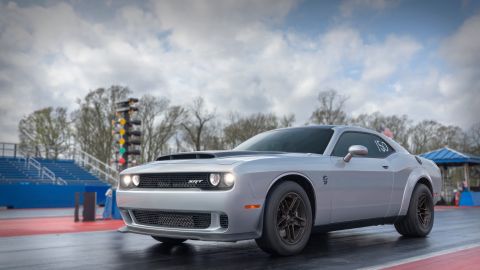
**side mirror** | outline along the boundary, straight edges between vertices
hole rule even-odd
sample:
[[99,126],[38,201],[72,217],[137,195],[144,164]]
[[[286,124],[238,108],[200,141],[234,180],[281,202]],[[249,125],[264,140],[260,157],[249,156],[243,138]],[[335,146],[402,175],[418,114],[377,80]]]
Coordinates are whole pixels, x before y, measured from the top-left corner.
[[342,159],[346,162],[349,162],[353,156],[364,156],[368,155],[368,150],[365,146],[359,145],[353,145],[349,147],[348,151],[349,153]]

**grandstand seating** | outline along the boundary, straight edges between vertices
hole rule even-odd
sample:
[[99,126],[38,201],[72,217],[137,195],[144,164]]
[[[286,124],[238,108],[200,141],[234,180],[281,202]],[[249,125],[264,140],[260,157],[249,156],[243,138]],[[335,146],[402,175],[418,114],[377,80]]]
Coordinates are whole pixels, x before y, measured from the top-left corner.
[[12,180],[22,180],[35,179],[39,179],[40,177],[38,170],[32,167],[27,166],[25,160],[22,160],[11,157],[0,157],[0,179],[5,180],[5,179]]
[[[54,173],[57,178],[60,178],[66,181],[68,185],[106,185],[97,177],[78,165],[72,160],[56,160],[36,158],[40,165],[47,168]],[[0,157],[0,181],[4,183],[21,183],[50,184],[53,182],[49,179],[43,179],[39,173],[38,169],[28,166],[25,160],[11,157]]]

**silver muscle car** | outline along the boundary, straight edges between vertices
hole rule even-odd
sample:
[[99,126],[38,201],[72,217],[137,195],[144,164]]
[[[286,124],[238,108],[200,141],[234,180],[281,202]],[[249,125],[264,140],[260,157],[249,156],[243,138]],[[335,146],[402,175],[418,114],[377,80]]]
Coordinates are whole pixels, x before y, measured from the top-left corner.
[[347,126],[307,126],[279,129],[262,133],[246,141],[231,151],[204,151],[161,156],[154,162],[126,169],[121,173],[117,194],[117,202],[126,225],[122,231],[150,235],[155,239],[167,244],[177,244],[189,239],[199,240],[232,241],[255,239],[261,250],[278,255],[291,255],[301,252],[307,243],[312,231],[328,231],[382,224],[393,224],[400,234],[410,237],[424,237],[431,231],[434,219],[434,206],[441,188],[440,172],[437,166],[429,160],[412,155],[395,141],[379,133],[363,128]]

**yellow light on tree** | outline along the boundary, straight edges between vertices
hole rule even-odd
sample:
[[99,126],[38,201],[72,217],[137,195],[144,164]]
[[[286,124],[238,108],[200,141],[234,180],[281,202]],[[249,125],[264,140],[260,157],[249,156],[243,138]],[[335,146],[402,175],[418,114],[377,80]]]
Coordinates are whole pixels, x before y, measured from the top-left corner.
[[120,136],[121,135],[124,135],[125,133],[125,129],[121,128],[119,131]]
[[121,125],[125,125],[126,123],[126,122],[125,118],[121,118],[120,117],[119,122]]
[[125,139],[123,138],[122,137],[119,141],[120,146],[121,145],[124,145],[125,143]]

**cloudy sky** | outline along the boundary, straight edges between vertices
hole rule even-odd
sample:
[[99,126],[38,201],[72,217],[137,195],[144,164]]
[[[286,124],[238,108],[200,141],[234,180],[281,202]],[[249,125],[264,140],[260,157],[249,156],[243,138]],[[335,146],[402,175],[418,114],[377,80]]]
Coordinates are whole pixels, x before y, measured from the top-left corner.
[[131,87],[136,97],[146,93],[170,98],[173,103],[185,104],[195,96],[203,96],[210,107],[215,107],[220,116],[232,110],[245,114],[255,112],[295,113],[299,124],[307,120],[316,103],[315,99],[319,91],[333,88],[350,97],[346,105],[347,112],[353,115],[378,111],[387,114],[406,114],[414,120],[430,119],[467,128],[480,119],[480,1],[398,1],[368,0],[336,1],[252,0],[202,1],[83,1],[0,1],[0,137],[0,141],[17,142],[17,122],[33,110],[48,106],[64,106],[72,110],[76,108],[76,100],[83,97],[89,90],[114,84]]

